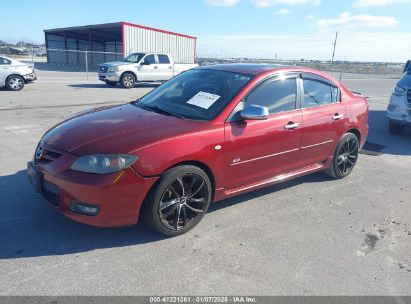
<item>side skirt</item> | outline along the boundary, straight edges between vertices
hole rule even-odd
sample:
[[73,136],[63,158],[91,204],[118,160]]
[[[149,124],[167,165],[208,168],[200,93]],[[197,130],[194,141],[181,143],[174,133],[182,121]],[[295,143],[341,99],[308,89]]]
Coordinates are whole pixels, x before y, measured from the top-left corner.
[[324,170],[329,166],[330,163],[329,160],[324,163],[319,163],[311,165],[283,174],[271,177],[267,179],[262,180],[240,187],[224,190],[224,196],[227,197],[250,191],[270,185],[282,182],[288,180],[293,179],[297,177]]

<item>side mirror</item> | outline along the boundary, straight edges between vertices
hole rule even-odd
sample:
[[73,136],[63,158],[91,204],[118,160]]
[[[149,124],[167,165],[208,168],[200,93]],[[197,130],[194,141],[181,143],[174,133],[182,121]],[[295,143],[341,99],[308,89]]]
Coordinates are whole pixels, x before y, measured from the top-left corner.
[[403,72],[404,73],[405,73],[409,70],[411,70],[410,68],[411,64],[411,60],[408,60],[406,64],[405,65]]
[[240,117],[244,120],[264,120],[268,118],[269,112],[267,107],[256,105],[250,105],[243,109],[240,113]]

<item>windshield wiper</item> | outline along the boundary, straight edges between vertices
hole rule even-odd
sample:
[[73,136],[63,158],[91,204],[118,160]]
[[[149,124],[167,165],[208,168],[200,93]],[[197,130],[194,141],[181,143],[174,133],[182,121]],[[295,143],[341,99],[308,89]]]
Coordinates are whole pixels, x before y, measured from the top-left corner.
[[152,106],[146,105],[140,102],[138,102],[137,105],[142,108],[147,110],[156,112],[157,113],[169,116],[173,116],[182,119],[187,119],[186,117],[178,113],[173,112],[165,110],[157,106]]

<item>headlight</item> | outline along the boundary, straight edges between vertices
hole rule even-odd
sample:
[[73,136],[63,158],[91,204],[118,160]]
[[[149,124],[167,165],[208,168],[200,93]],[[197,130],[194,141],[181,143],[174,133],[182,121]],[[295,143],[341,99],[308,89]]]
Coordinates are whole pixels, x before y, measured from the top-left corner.
[[108,72],[115,72],[119,71],[119,68],[117,67],[109,67],[108,70]]
[[393,93],[398,96],[404,96],[405,94],[405,89],[401,88],[397,86],[394,89]]
[[100,155],[89,155],[81,157],[72,164],[70,168],[73,170],[85,172],[89,173],[102,174],[106,174],[115,172],[120,171],[129,167],[139,158],[137,156],[127,155],[118,155],[102,154]]

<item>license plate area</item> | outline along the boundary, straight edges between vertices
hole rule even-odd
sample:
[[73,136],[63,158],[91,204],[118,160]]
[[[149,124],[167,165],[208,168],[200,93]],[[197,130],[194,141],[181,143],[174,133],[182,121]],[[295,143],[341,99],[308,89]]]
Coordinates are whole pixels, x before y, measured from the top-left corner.
[[28,176],[29,182],[33,185],[36,190],[36,192],[41,193],[43,176],[42,172],[41,172],[37,170],[32,162],[31,161],[28,165],[27,169],[28,171]]
[[37,170],[32,162],[28,164],[28,178],[31,184],[35,187],[36,191],[42,195],[45,199],[53,205],[57,207],[60,205],[60,191],[58,186],[44,179],[43,173]]

